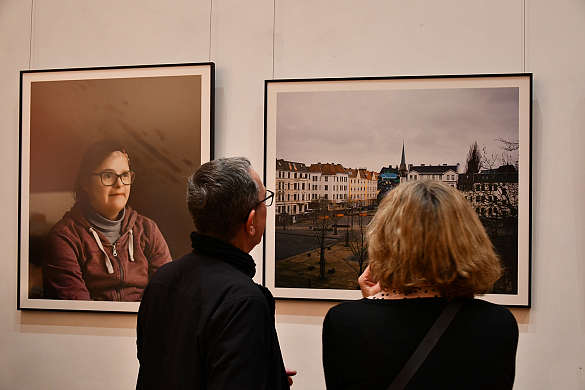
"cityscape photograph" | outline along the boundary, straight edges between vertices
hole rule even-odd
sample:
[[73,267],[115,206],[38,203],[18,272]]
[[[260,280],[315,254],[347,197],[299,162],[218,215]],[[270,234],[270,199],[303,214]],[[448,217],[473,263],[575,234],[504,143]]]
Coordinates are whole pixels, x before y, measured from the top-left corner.
[[357,279],[367,266],[368,256],[366,237],[367,227],[384,195],[402,182],[416,180],[440,180],[461,191],[479,216],[502,262],[504,273],[493,289],[493,294],[516,294],[518,290],[518,198],[519,146],[519,88],[485,88],[294,92],[278,93],[276,140],[275,237],[275,287],[352,290],[359,289]]

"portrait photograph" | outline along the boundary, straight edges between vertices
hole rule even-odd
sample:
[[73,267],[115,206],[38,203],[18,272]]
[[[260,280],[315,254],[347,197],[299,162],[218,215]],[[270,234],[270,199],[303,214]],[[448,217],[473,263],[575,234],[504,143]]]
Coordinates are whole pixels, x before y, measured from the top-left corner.
[[21,71],[20,230],[19,263],[19,309],[37,309],[136,312],[146,283],[159,266],[191,251],[189,235],[194,228],[186,206],[187,177],[203,163],[213,159],[213,109],[214,63],[78,69]]

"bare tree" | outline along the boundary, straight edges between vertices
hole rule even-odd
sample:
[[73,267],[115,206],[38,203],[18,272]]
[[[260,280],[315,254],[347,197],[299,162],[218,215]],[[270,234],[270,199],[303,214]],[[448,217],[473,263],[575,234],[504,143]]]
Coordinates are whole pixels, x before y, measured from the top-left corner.
[[316,251],[319,255],[319,279],[325,279],[325,267],[326,263],[325,256],[327,233],[330,226],[329,201],[324,199],[318,199],[317,206],[312,219],[312,229],[318,244]]
[[351,251],[353,258],[357,263],[357,267],[352,264],[346,259],[344,259],[348,265],[350,265],[356,272],[359,276],[362,274],[366,267],[368,256],[367,238],[366,237],[368,220],[367,219],[367,213],[359,212],[355,217],[352,215],[351,219],[355,219],[355,225],[350,230],[348,227],[348,233],[346,242]]
[[499,151],[488,153],[484,147],[482,150],[479,171],[465,177],[467,184],[459,187],[464,189],[465,195],[479,216],[500,258],[504,271],[501,278],[493,287],[493,293],[517,293],[518,253],[518,163],[517,154],[518,142],[510,142],[501,138],[497,138]]
[[483,153],[481,157],[481,162],[482,168],[489,169],[494,169],[500,166],[507,165],[513,165],[518,171],[518,160],[514,153],[519,147],[519,142],[517,141],[510,142],[500,137],[494,140],[500,143],[497,148],[501,150],[501,153],[495,152],[488,154],[485,147],[482,149]]

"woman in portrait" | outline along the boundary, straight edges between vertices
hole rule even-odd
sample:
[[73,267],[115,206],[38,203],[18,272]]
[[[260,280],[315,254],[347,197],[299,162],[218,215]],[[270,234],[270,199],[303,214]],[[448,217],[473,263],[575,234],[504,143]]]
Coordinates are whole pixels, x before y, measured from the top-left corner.
[[420,180],[400,184],[383,199],[368,229],[369,266],[359,280],[364,299],[342,303],[330,309],[323,323],[323,360],[327,389],[353,389],[386,390],[401,371],[447,305],[459,305],[459,309],[439,339],[403,389],[511,389],[514,381],[518,328],[515,318],[507,308],[474,297],[488,292],[501,273],[500,265],[491,243],[478,217],[467,201],[455,188],[436,180]]
[[150,278],[159,267],[171,260],[169,249],[155,222],[137,213],[127,204],[135,174],[130,169],[130,160],[123,148],[114,141],[102,141],[90,146],[82,160],[74,186],[75,205],[52,228],[45,239],[42,260],[43,288],[44,298],[53,299],[78,300],[139,301]]

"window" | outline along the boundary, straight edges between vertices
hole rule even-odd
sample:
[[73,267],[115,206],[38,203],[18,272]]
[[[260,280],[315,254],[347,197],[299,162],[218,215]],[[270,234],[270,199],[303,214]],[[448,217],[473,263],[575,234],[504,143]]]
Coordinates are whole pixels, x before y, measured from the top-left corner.
[[295,180],[297,178],[297,174],[295,171],[294,176]]
[[326,175],[325,179],[326,183],[328,181],[328,177]]
[[325,185],[325,189],[327,192],[328,188],[328,185]]

